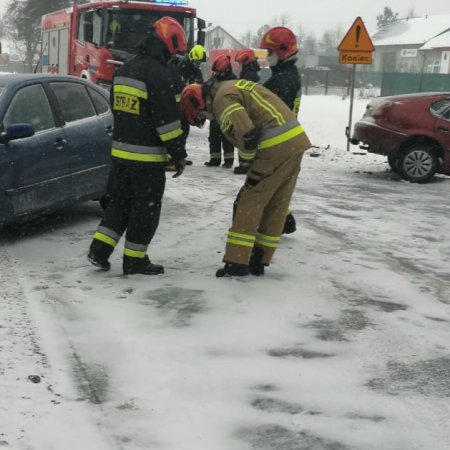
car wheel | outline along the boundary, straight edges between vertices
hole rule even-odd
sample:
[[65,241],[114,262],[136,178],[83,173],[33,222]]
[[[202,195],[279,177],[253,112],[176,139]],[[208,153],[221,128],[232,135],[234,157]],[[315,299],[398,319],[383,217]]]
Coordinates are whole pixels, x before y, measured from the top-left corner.
[[390,155],[387,157],[388,163],[392,171],[393,172],[397,173],[398,171],[398,159],[395,157]]
[[436,153],[431,145],[422,143],[413,143],[402,151],[399,157],[397,166],[398,170],[403,178],[413,182],[424,183],[430,180],[436,172],[438,164],[438,159]]

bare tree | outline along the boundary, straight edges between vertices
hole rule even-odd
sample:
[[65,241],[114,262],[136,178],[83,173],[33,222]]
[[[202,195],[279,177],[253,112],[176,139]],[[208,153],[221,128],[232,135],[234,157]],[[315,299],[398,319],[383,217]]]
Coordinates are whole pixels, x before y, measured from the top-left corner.
[[410,6],[408,10],[406,18],[407,16],[408,20],[409,18],[413,18],[416,17],[415,11],[414,10],[414,6]]
[[255,35],[254,34],[251,43],[251,47],[255,48],[259,48],[260,45],[260,41],[262,37],[271,27],[270,25],[266,24],[260,27],[259,27]]
[[319,47],[321,51],[325,54],[330,55],[334,55],[338,53],[337,47],[341,41],[344,34],[341,27],[338,27],[332,30],[326,30],[323,34],[319,41]]
[[16,42],[17,47],[24,47],[25,55],[25,63],[29,71],[31,71],[34,56],[40,44],[41,36],[40,24],[42,15],[69,6],[71,0],[10,0],[7,6],[5,14],[0,22],[0,29],[2,29],[5,36]]
[[248,48],[249,46],[250,48],[253,38],[253,36],[251,30],[247,30],[247,32],[243,35],[241,37],[241,41],[244,46]]
[[291,17],[286,13],[284,13],[279,16],[279,20],[277,22],[278,26],[290,27],[291,21]]
[[303,54],[308,55],[317,55],[318,51],[318,43],[316,38],[314,34],[310,34],[305,37],[305,38],[303,42],[302,49],[301,49]]

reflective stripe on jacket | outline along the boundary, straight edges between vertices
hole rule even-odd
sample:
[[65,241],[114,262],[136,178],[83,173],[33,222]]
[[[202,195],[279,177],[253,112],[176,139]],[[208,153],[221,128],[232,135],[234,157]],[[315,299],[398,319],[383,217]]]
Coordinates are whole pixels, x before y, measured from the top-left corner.
[[114,121],[112,156],[127,160],[141,162],[167,162],[167,151],[176,160],[186,156],[183,145],[179,111],[179,107],[176,102],[171,73],[168,67],[159,59],[148,54],[138,54],[121,67],[118,74],[114,77],[111,92],[111,107],[113,111]]
[[[218,120],[222,130],[226,136],[239,150],[239,154],[242,159],[251,160],[255,157],[257,150],[262,151],[286,142],[304,132],[303,128],[299,123],[293,113],[279,97],[262,86],[248,80],[239,80],[237,81],[227,81],[216,83],[211,94],[213,98],[212,108],[214,115]],[[246,138],[255,129],[259,137],[257,147],[249,148]]]

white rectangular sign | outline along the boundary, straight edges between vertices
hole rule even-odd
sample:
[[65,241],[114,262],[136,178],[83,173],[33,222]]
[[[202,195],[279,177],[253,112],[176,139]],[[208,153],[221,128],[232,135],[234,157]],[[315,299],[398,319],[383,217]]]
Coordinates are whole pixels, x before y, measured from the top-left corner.
[[400,56],[403,57],[417,57],[418,50],[416,49],[402,49],[401,52]]

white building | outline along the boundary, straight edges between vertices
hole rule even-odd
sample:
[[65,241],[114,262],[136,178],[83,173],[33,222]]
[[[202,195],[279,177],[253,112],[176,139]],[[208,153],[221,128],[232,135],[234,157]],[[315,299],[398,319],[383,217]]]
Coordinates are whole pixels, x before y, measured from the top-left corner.
[[371,37],[375,48],[372,70],[382,72],[401,72],[450,73],[448,64],[450,45],[450,14],[445,14],[398,20],[381,29]]

